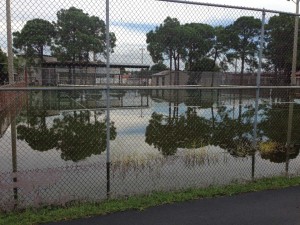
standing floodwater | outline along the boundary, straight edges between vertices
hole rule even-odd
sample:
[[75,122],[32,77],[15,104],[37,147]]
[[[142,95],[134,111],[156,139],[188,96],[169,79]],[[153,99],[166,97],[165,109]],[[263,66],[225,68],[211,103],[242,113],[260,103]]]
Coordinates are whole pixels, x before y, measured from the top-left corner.
[[[259,177],[280,175],[286,173],[295,174],[299,173],[300,115],[300,106],[297,99],[293,103],[293,113],[291,134],[291,145],[287,146],[289,105],[287,93],[268,90],[263,90],[259,105],[257,131],[257,147],[253,148],[253,127],[255,111],[254,106],[255,92],[235,90],[158,90],[120,91],[112,90],[111,95],[111,121],[110,125],[111,169],[111,196],[145,193],[156,190],[167,190],[229,183],[238,180],[248,180]],[[1,179],[0,184],[1,209],[15,206],[14,196],[19,207],[31,205],[38,206],[44,204],[63,204],[72,200],[97,200],[106,198],[106,122],[105,93],[99,90],[85,91],[37,91],[28,93],[20,111],[15,113],[16,119],[15,131],[11,125],[11,112],[1,111],[0,162]],[[16,132],[16,153],[12,155],[11,137],[13,132]]]

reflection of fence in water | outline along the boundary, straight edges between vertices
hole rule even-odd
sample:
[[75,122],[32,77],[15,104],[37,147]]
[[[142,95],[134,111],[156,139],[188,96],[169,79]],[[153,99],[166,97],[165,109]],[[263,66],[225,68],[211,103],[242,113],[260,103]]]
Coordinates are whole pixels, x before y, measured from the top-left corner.
[[[106,109],[107,105],[106,92],[101,89],[99,90],[74,90],[70,91],[64,90],[63,91],[64,87],[61,87],[62,90],[56,90],[52,91],[40,90],[37,92],[31,92],[32,97],[28,104],[29,104],[29,107],[33,107],[40,110],[62,110],[85,109],[89,110],[100,109]],[[136,91],[112,90],[110,93],[110,107],[122,109],[123,108],[145,108],[149,107],[149,96],[146,91],[145,93]],[[72,87],[76,88],[78,86],[68,86],[69,88]]]
[[[1,91],[0,89],[0,138],[1,138],[9,126],[11,122],[11,119],[16,117],[17,115],[21,110],[24,104],[24,100],[25,100],[27,94],[26,92],[16,91]],[[24,87],[26,83],[16,83],[18,84],[3,86],[3,88],[8,87]]]

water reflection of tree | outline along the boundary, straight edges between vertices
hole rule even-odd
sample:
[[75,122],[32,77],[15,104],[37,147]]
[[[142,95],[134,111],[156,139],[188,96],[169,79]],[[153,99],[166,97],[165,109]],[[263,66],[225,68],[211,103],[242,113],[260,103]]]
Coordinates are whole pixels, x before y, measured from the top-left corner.
[[203,108],[211,108],[213,105],[216,100],[217,102],[217,96],[214,91],[210,90],[186,90],[187,96],[185,100],[184,101],[185,105],[190,106],[197,106]]
[[188,108],[185,114],[178,116],[165,115],[153,113],[146,129],[146,143],[152,145],[160,151],[161,151],[163,155],[174,155],[177,151],[178,148],[197,148],[202,147],[208,144],[210,133],[210,126],[209,121],[202,117],[198,117],[196,110],[192,108]]
[[175,154],[178,148],[198,148],[210,145],[220,146],[234,156],[243,157],[253,154],[252,142],[253,138],[253,130],[254,108],[251,106],[238,107],[238,109],[226,106],[218,107],[216,111],[211,105],[211,115],[199,116],[199,109],[195,107],[188,107],[185,113],[176,117],[176,114],[165,115],[161,114],[153,113],[146,130],[146,143],[153,146],[163,153],[163,155],[171,155]]
[[[260,154],[263,159],[266,159],[272,161],[270,162],[281,163],[286,162],[287,158],[287,148],[284,144],[274,141],[269,141],[261,143],[260,142],[259,148]],[[289,149],[289,159],[293,159],[297,157],[299,153],[299,147],[294,146]]]
[[[243,157],[253,154],[252,141],[253,124],[254,110],[252,106],[239,107],[238,113],[235,108],[231,108],[224,106],[218,108],[215,118],[211,118],[214,120],[214,127],[212,133],[211,144],[215,145],[227,150],[230,154],[234,156]],[[235,113],[237,113],[237,118],[235,118]]]
[[110,92],[110,96],[113,98],[117,98],[119,101],[120,102],[120,106],[123,107],[124,103],[124,98],[127,92],[126,90],[111,90]]
[[154,147],[161,151],[163,155],[174,155],[176,152],[179,144],[177,139],[178,133],[179,132],[176,127],[178,122],[174,119],[167,118],[163,115],[162,114],[158,114],[154,112],[151,117],[149,124],[146,129],[146,140],[144,141],[150,145],[154,145]]
[[[100,154],[101,152],[105,151],[106,147],[106,125],[105,121],[101,122],[97,121],[91,122],[90,117],[91,119],[90,111],[80,111],[79,113],[75,112],[72,116],[71,114],[65,115],[63,119],[55,119],[53,125],[53,129],[57,140],[57,144],[56,148],[62,151],[61,155],[62,159],[67,160],[78,161],[94,155]],[[116,129],[112,122],[110,129],[110,137],[113,141],[116,137]]]
[[181,143],[180,147],[183,148],[197,148],[205,146],[209,144],[211,136],[210,131],[211,133],[211,125],[210,121],[204,118],[197,115],[197,110],[194,108],[188,108],[185,115],[180,116],[179,122],[178,124],[178,128],[181,132]]
[[[262,158],[267,159],[273,162],[281,163],[286,161],[288,147],[286,145],[287,140],[288,120],[289,110],[287,104],[276,104],[271,107],[269,106],[264,106],[264,116],[262,120],[258,125],[258,126],[267,140],[259,146],[260,153]],[[300,113],[296,113],[300,110],[300,108],[297,104],[294,107],[293,119],[292,124],[291,141],[292,145],[289,149],[289,159],[293,159],[297,157],[299,153],[300,135]]]
[[[169,114],[165,115],[154,113],[146,130],[146,143],[155,147],[165,155],[171,155],[175,154],[178,148],[184,148],[199,147],[207,145],[212,145],[219,146],[228,151],[232,156],[243,157],[253,155],[257,149],[253,147],[253,126],[255,114],[255,108],[251,105],[242,105],[240,100],[238,105],[228,106],[223,106],[214,108],[212,103],[201,107],[195,107],[203,102],[197,101],[193,92],[186,104],[188,107],[186,113],[178,116],[178,109],[174,106],[173,112],[177,113],[171,113],[171,108],[169,105]],[[282,104],[278,105],[272,105],[260,104],[258,111],[258,119],[257,134],[258,148],[262,158],[278,163],[285,162],[287,158],[287,150],[289,153],[288,158],[292,159],[297,157],[299,153],[300,135],[300,113],[294,113],[293,119],[292,138],[292,145],[289,149],[286,147],[288,123],[288,106]],[[207,114],[203,117],[199,116],[200,108],[206,109]],[[300,110],[299,106],[295,105],[295,111]],[[210,107],[211,113],[207,112]],[[202,94],[198,92],[195,94]]]
[[[37,113],[32,111],[28,114],[27,121],[27,125],[22,124],[18,126],[17,130],[18,134],[18,139],[26,141],[33,150],[44,151],[56,148],[57,150],[61,150],[61,157],[65,160],[71,160],[76,162],[84,159],[94,154],[96,155],[106,150],[106,121],[98,121],[95,114],[94,119],[91,119],[91,111],[83,111],[64,114],[62,118],[55,118],[50,128],[46,123],[46,118],[47,114],[46,111],[41,111]],[[110,132],[110,137],[112,141],[116,138],[116,129],[113,122],[111,123]]]
[[49,129],[47,126],[46,122],[47,112],[44,110],[41,111],[37,110],[31,109],[28,111],[27,118],[27,125],[22,124],[17,126],[17,134],[18,134],[17,138],[21,140],[25,140],[32,149],[40,151],[46,151],[50,149],[52,149],[56,147],[56,143],[54,138],[53,140],[54,134],[54,133],[53,129]]

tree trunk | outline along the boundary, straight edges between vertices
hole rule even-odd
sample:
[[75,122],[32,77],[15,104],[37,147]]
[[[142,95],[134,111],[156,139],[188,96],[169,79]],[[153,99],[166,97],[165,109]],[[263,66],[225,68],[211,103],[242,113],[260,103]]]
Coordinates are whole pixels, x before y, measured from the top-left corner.
[[241,68],[240,81],[240,85],[244,84],[243,83],[243,78],[244,70],[245,56],[243,52],[241,59],[242,60],[241,64],[242,62]]
[[169,85],[173,84],[172,83],[172,50],[170,50],[170,58],[169,56],[170,60],[170,72]]
[[215,48],[214,60],[213,67],[211,69],[213,73],[212,72],[211,86],[212,88],[214,85],[214,74],[213,70],[215,66],[217,57],[218,55],[217,49]]
[[43,58],[43,45],[40,50],[40,62],[42,68]]

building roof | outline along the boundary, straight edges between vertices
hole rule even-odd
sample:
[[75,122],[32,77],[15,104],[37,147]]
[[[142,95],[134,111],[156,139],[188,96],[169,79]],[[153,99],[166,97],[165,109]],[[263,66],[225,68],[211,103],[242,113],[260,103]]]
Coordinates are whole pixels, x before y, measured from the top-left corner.
[[164,76],[170,74],[170,70],[163,70],[165,71],[161,71],[157,73],[150,75],[153,76]]
[[[161,71],[157,73],[150,75],[153,76],[155,77],[156,76],[166,76],[170,74],[170,70],[163,70],[165,71]],[[171,73],[173,73],[178,72],[182,74],[186,74],[186,72],[182,71],[176,71],[172,70]]]
[[44,61],[47,62],[57,62],[57,58],[52,56],[44,55],[43,58]]
[[[95,61],[85,62],[72,62],[68,61],[64,62],[54,61],[50,61],[42,63],[43,66],[48,67],[55,67],[59,66],[60,67],[73,66],[92,67],[106,67],[106,63],[102,62]],[[110,64],[110,68],[142,68],[147,69],[151,66],[150,65],[140,64],[112,64],[114,63]]]
[[[62,62],[57,60],[57,57],[56,57],[49,55],[43,55],[44,63],[43,61],[42,66],[49,67],[58,67],[56,66],[62,67],[71,66],[94,67],[106,67],[106,63],[101,61],[94,61],[84,62],[86,61],[81,62],[77,61],[77,62],[68,61]],[[110,68],[128,68],[145,69],[149,69],[150,67],[150,65],[140,64],[118,64],[111,63],[110,66]],[[24,55],[25,54],[20,54],[16,56],[20,56],[23,57]]]

